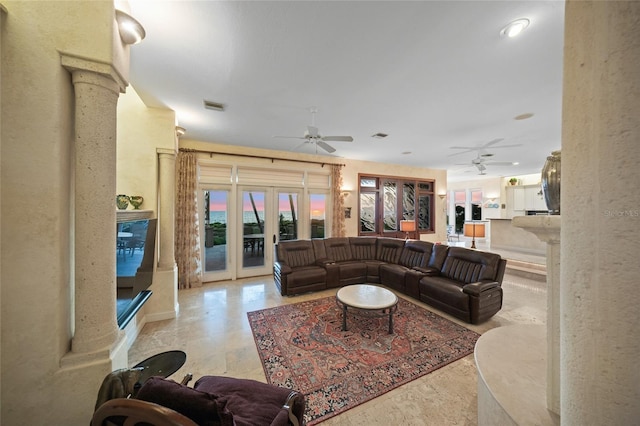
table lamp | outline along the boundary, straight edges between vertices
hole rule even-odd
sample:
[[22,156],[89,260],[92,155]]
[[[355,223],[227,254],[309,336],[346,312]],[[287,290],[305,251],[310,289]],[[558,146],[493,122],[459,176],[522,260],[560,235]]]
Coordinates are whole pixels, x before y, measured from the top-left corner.
[[416,229],[416,222],[413,220],[401,220],[400,223],[400,230],[405,233],[405,239],[409,239],[409,232],[414,232]]
[[485,238],[485,224],[476,222],[468,222],[464,224],[464,236],[468,237],[472,237],[472,243],[471,248],[476,249],[475,240],[476,237],[481,238]]

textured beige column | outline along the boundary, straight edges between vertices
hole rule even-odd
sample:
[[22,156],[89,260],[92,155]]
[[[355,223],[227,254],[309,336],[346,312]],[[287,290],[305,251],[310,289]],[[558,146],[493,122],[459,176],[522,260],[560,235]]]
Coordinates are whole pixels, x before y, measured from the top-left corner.
[[160,237],[159,268],[168,269],[174,268],[175,264],[174,230],[175,218],[175,195],[176,175],[175,168],[176,154],[175,150],[167,149],[157,149],[159,161],[158,174],[159,172],[159,187],[158,191],[159,201],[159,219]]
[[640,2],[609,1],[605,2],[567,1],[566,8],[564,67],[562,155],[561,342],[561,420],[565,425],[637,425],[640,418],[640,369],[637,362],[640,351],[640,310],[637,296],[640,271],[640,119]]
[[158,192],[159,202],[158,206],[159,232],[159,247],[158,264],[154,276],[154,282],[151,287],[153,294],[146,307],[146,321],[157,321],[175,318],[179,309],[178,300],[177,266],[175,260],[175,249],[174,245],[175,233],[174,229],[175,217],[175,169],[176,151],[172,149],[157,148],[158,160]]
[[512,223],[514,227],[522,228],[534,234],[542,241],[546,243],[547,299],[546,340],[547,345],[546,360],[546,396],[547,408],[556,414],[560,414],[560,254],[561,250],[560,241],[561,216],[519,216],[513,218]]
[[75,96],[75,134],[74,155],[75,159],[74,202],[75,301],[74,318],[75,329],[72,341],[72,352],[78,354],[85,354],[110,351],[118,339],[118,329],[116,319],[115,271],[116,267],[115,250],[116,238],[115,234],[116,212],[115,205],[116,179],[116,110],[121,84],[110,74],[111,68],[103,64],[63,55],[61,63],[72,72]]

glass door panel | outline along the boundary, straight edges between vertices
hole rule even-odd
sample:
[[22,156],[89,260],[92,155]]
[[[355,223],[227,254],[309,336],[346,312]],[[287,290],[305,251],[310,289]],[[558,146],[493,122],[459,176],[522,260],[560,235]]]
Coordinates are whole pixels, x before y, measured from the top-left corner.
[[242,268],[260,267],[265,265],[264,253],[265,241],[265,233],[264,227],[266,191],[242,191],[242,215],[241,222],[243,231],[242,234],[243,241],[242,248]]
[[310,214],[310,226],[311,224],[310,235],[311,238],[325,238],[326,203],[327,195],[325,194],[315,194],[310,194],[310,206],[309,210]]
[[201,239],[203,248],[203,281],[211,281],[229,278],[231,274],[229,270],[229,229],[228,225],[229,211],[229,201],[230,191],[222,189],[218,190],[203,190],[204,210],[204,235]]
[[377,196],[375,192],[360,192],[360,233],[376,233],[376,200]]
[[298,193],[294,192],[278,192],[278,226],[279,232],[278,239],[279,241],[288,240],[293,240],[298,239],[298,225],[299,221],[298,208]]
[[395,232],[399,230],[397,220],[397,214],[398,210],[397,205],[397,186],[395,182],[385,181],[383,185],[383,196],[384,232]]

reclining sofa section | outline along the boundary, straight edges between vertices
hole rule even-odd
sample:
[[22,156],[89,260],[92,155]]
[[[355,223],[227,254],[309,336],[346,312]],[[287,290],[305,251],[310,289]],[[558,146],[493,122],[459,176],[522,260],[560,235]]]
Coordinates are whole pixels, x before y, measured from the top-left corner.
[[275,245],[274,281],[282,295],[291,295],[362,283],[379,283],[396,291],[428,304],[468,323],[478,324],[487,320],[501,309],[503,292],[501,286],[507,262],[497,254],[462,248],[436,244],[424,241],[379,237],[340,237],[323,239],[283,241]]

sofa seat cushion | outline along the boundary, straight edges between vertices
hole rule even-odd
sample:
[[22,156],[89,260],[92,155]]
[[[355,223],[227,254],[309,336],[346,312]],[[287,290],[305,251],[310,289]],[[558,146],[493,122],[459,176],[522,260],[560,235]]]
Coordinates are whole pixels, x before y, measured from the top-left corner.
[[355,279],[359,279],[363,280],[366,278],[367,268],[366,263],[359,261],[345,261],[343,262],[337,262],[336,264],[339,268],[339,273],[340,281]]
[[460,311],[469,312],[469,296],[463,292],[463,283],[458,282],[444,277],[428,276],[420,279],[420,292],[421,298],[424,296],[431,300],[436,300],[442,303],[450,306]]
[[405,276],[411,269],[401,265],[393,264],[383,264],[379,266],[380,282],[386,286],[399,291],[405,293]]
[[299,267],[294,269],[291,273],[287,275],[287,282],[289,288],[301,287],[326,282],[326,271],[324,268],[317,266],[308,266],[304,267]]
[[[224,404],[225,410],[232,414],[236,426],[274,425],[289,425],[288,416],[282,415],[283,407],[292,390],[248,379],[243,379],[218,376],[204,376],[194,383],[194,389],[217,395],[219,400]],[[293,402],[292,413],[301,420],[305,407],[304,396],[300,394]]]
[[380,283],[380,274],[379,270],[380,266],[387,263],[382,261],[376,260],[366,260],[362,262],[364,262],[367,268],[366,277],[367,275],[367,281],[371,282]]

